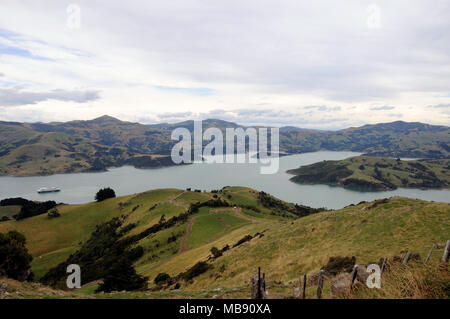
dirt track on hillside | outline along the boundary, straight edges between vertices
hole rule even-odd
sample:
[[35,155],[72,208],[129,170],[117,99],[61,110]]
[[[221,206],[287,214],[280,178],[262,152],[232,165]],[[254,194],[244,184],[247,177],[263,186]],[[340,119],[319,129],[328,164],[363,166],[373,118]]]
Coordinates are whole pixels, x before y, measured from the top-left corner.
[[252,222],[253,223],[258,223],[259,221],[255,219],[253,219],[245,215],[240,212],[239,208],[235,207],[234,210],[237,216],[241,218]]
[[195,221],[197,217],[198,216],[194,216],[189,222],[187,226],[186,234],[185,234],[180,243],[178,254],[180,254],[186,250],[187,242],[188,239],[191,233],[193,224]]

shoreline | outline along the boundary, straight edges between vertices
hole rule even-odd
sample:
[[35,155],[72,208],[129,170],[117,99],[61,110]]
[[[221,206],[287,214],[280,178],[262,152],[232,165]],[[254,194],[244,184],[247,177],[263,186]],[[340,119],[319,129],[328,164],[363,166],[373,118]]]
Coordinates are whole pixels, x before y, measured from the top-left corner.
[[290,178],[289,181],[295,184],[302,185],[325,185],[329,186],[342,188],[348,190],[366,192],[386,192],[398,190],[400,189],[417,190],[425,191],[430,190],[450,190],[450,186],[444,187],[432,187],[428,188],[410,187],[401,187],[391,188],[377,189],[361,188],[357,188],[347,187],[343,185],[340,183],[318,183],[310,182],[312,183],[305,182],[301,182],[303,183],[292,181],[292,178]]

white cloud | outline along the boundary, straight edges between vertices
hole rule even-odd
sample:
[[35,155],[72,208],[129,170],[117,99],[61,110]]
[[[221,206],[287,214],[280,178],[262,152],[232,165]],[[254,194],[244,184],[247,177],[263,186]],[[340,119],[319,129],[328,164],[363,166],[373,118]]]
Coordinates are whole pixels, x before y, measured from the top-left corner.
[[8,88],[4,89],[0,88],[0,106],[16,106],[23,105],[36,104],[43,101],[49,100],[68,101],[78,103],[84,103],[95,100],[99,99],[99,92],[95,91],[70,91],[58,89],[47,92],[33,92],[21,90],[17,88]]

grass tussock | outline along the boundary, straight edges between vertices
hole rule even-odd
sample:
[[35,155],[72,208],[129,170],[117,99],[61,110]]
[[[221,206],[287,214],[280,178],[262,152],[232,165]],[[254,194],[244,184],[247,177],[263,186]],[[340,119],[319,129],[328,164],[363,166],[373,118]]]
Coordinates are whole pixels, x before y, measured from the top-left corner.
[[441,263],[437,262],[426,264],[419,262],[414,262],[407,265],[396,263],[391,265],[389,270],[385,271],[382,276],[380,289],[370,289],[362,285],[358,285],[353,291],[350,298],[359,298],[408,299],[450,299],[450,272],[448,268],[448,263]]

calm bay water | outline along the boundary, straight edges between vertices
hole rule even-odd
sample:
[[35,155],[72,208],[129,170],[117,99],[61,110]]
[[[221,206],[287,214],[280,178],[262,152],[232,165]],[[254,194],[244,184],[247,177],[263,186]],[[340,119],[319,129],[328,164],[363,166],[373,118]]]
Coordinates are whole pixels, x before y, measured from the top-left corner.
[[[183,189],[188,188],[206,190],[219,189],[225,186],[246,186],[264,191],[284,200],[314,207],[341,208],[347,205],[392,196],[402,196],[427,200],[450,202],[450,190],[436,190],[398,189],[394,191],[369,192],[348,190],[339,187],[323,185],[301,185],[290,182],[289,178],[293,176],[284,171],[324,160],[337,160],[359,155],[359,153],[347,152],[328,152],[324,151],[281,157],[279,173],[271,175],[261,175],[259,169],[259,164],[211,164],[201,163],[183,166],[154,169],[138,169],[128,166],[117,168],[113,168],[106,172],[94,173],[61,174],[49,176],[21,177],[0,177],[0,199],[12,197],[22,197],[35,200],[51,200],[73,204],[93,201],[95,193],[102,187],[112,187],[118,196],[142,192],[147,190],[159,188],[176,188]],[[39,194],[36,192],[39,187],[61,187],[60,193]]]

